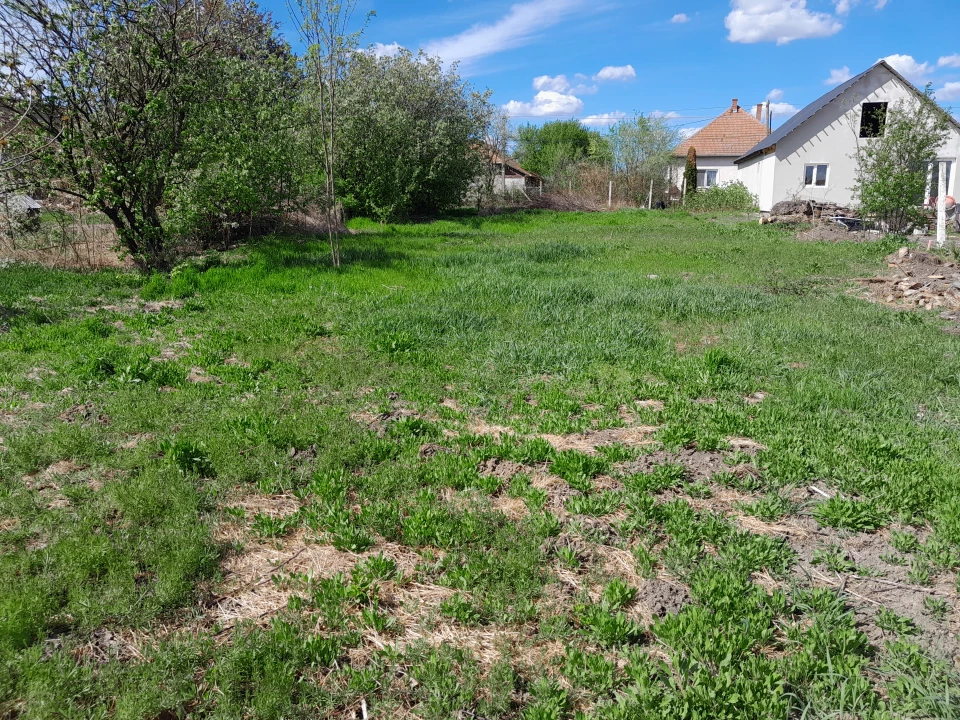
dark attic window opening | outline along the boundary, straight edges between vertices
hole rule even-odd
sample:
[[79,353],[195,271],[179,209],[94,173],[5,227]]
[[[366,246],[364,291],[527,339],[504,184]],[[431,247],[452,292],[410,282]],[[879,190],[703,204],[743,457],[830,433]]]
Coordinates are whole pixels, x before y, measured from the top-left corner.
[[862,107],[862,112],[860,134],[860,138],[874,138],[881,137],[884,132],[887,113],[888,103],[884,102],[878,102],[874,103],[864,103]]

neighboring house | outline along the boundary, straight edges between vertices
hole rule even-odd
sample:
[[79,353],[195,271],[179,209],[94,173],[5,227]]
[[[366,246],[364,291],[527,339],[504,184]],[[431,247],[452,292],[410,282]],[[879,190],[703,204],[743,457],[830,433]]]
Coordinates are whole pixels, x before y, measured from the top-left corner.
[[27,195],[17,194],[0,195],[0,221],[11,221],[25,227],[38,224],[42,209],[42,204]]
[[542,182],[542,178],[535,173],[526,170],[510,157],[501,157],[499,153],[491,149],[490,161],[493,165],[494,177],[494,192],[508,194],[514,192],[519,192],[538,188]]
[[[854,190],[857,166],[855,156],[857,145],[881,134],[888,109],[893,104],[921,96],[920,91],[886,62],[880,61],[868,70],[835,88],[799,112],[778,129],[737,158],[738,178],[759,200],[760,209],[767,213],[777,202],[795,199],[834,203],[843,206],[855,205]],[[947,185],[949,195],[957,195],[956,163],[960,153],[960,125],[953,119],[948,140],[940,150],[939,157],[949,162]],[[928,196],[937,194],[937,170],[931,169]]]
[[693,147],[697,152],[698,188],[706,188],[725,183],[736,182],[739,178],[735,161],[769,135],[768,127],[761,120],[761,109],[758,105],[756,116],[738,105],[738,99],[733,99],[730,108],[707,125],[678,145],[674,152],[676,160],[670,170],[670,182],[681,189],[686,158],[689,148]]

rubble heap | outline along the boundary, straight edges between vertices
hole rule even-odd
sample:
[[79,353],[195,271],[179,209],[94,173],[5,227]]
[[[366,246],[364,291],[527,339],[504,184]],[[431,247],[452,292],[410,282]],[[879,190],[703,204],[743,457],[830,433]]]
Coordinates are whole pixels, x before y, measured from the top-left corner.
[[904,247],[887,258],[888,265],[896,271],[889,277],[864,279],[860,282],[867,286],[870,296],[875,300],[900,307],[909,307],[927,310],[942,310],[941,317],[955,321],[960,320],[960,266],[937,255]]
[[851,217],[858,217],[855,210],[834,203],[818,202],[807,200],[793,200],[789,201],[782,201],[774,205],[769,216],[771,222],[788,224],[830,222],[829,218],[834,216]]

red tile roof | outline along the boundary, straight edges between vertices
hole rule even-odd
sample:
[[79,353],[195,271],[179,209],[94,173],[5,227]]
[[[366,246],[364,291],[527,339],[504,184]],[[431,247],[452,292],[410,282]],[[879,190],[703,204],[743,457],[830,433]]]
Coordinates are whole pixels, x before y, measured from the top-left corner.
[[768,136],[768,132],[765,124],[759,120],[750,112],[739,106],[735,99],[730,108],[692,136],[678,145],[673,154],[685,157],[690,147],[694,147],[698,155],[709,156],[723,156],[740,157]]

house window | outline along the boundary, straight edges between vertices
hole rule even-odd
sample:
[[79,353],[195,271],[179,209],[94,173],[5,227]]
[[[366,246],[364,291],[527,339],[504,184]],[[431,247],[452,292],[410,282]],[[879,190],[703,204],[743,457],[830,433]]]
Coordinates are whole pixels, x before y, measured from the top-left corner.
[[[931,197],[937,196],[939,192],[939,175],[940,161],[935,161],[932,165],[930,176],[930,186],[927,195]],[[947,191],[949,194],[952,174],[953,161],[946,161],[946,172],[945,176]]]
[[863,103],[862,108],[860,135],[861,138],[875,138],[883,136],[887,114],[888,103],[884,102],[879,102],[875,103]]
[[697,177],[697,184],[698,188],[709,188],[714,186],[717,184],[718,170],[698,170]]
[[805,187],[825,187],[827,184],[828,168],[830,167],[826,164],[817,164],[813,165],[806,165],[804,172],[804,183]]

